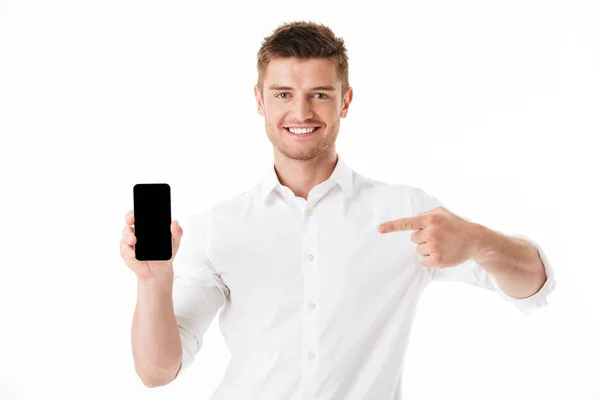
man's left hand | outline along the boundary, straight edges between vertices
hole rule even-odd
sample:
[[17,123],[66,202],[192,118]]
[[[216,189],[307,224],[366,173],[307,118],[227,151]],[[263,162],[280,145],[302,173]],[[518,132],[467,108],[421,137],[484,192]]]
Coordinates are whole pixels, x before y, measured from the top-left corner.
[[382,223],[378,228],[380,233],[388,233],[398,231],[412,230],[410,237],[411,241],[417,244],[416,251],[423,256],[421,264],[426,267],[450,267],[455,266],[469,259],[474,258],[480,237],[477,233],[477,224],[465,220],[445,208],[440,206],[412,217],[402,218]]

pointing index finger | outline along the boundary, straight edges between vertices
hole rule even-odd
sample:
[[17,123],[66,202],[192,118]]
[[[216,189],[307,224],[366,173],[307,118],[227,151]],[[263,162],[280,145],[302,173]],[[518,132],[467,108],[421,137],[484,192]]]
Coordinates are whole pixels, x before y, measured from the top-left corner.
[[380,225],[379,228],[380,232],[384,233],[396,231],[416,230],[427,227],[426,215],[419,215],[417,216],[402,218],[386,222]]

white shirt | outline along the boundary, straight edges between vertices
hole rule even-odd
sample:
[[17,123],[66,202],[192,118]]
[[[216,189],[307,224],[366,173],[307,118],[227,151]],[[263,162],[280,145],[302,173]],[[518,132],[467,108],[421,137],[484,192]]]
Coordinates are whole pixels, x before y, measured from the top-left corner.
[[330,178],[311,189],[306,201],[279,183],[273,164],[258,184],[243,193],[191,216],[179,252],[174,260],[175,278],[173,292],[174,310],[182,342],[183,358],[180,373],[192,363],[202,344],[203,335],[220,309],[220,329],[232,356],[223,379],[210,400],[400,399],[405,349],[418,301],[425,287],[434,280],[456,280],[494,291],[526,314],[536,307],[547,305],[546,298],[554,287],[554,275],[543,251],[535,242],[523,235],[512,235],[527,239],[536,246],[546,269],[547,281],[537,293],[525,299],[514,299],[502,291],[490,274],[472,260],[451,268],[425,268],[408,231],[381,234],[376,227],[384,221],[415,215],[443,204],[422,190],[403,184],[391,185],[370,179],[352,170],[337,153],[338,161]]

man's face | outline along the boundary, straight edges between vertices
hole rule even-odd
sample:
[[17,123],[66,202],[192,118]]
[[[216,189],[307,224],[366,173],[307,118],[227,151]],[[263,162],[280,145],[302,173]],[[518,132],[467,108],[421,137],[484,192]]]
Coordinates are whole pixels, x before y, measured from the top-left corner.
[[[335,141],[339,130],[340,117],[345,117],[352,95],[352,88],[342,99],[342,83],[336,72],[335,64],[331,60],[321,59],[276,58],[270,62],[264,75],[262,96],[256,84],[254,89],[260,115],[264,116],[267,135],[275,148],[286,157],[301,160],[312,159],[330,149],[336,150],[332,145]],[[295,135],[288,130],[289,127],[319,127],[313,133]]]

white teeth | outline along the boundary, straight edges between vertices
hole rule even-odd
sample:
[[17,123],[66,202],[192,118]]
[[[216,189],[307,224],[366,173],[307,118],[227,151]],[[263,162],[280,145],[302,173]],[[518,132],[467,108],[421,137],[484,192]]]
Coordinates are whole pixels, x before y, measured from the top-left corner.
[[292,128],[288,128],[289,131],[294,134],[304,134],[313,132],[316,128],[314,127],[310,127],[312,128],[304,128],[300,129]]

